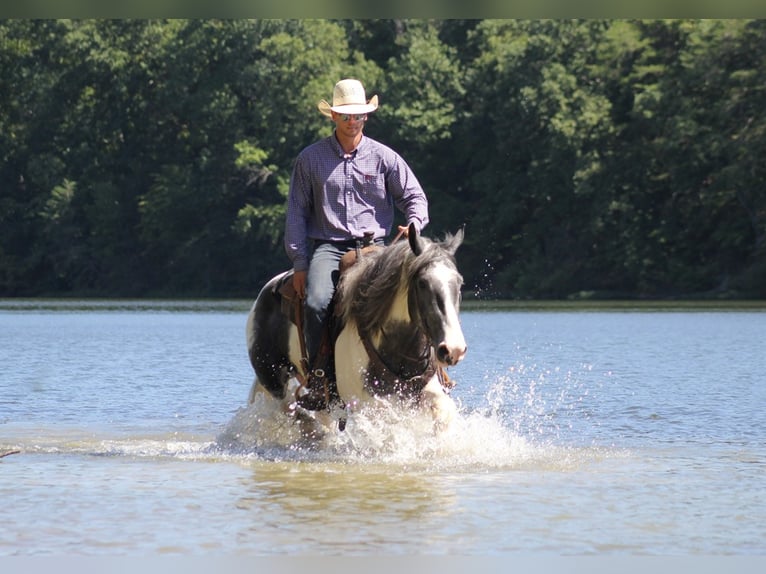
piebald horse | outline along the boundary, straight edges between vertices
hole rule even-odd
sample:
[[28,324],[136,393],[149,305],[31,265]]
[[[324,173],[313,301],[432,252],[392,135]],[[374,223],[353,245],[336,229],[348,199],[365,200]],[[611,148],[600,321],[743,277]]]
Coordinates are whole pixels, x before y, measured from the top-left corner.
[[[463,280],[456,266],[455,253],[463,240],[463,229],[439,242],[422,237],[412,224],[408,230],[407,239],[363,254],[341,275],[334,305],[338,327],[334,350],[336,383],[331,407],[341,407],[345,412],[340,420],[342,429],[347,414],[357,408],[392,399],[408,402],[431,413],[437,429],[447,427],[458,410],[449,394],[450,382],[444,369],[461,361],[467,349],[459,318],[460,292]],[[296,414],[303,422],[322,413],[311,413],[299,406],[298,397],[303,385],[290,385],[291,381],[305,381],[306,376],[297,326],[284,311],[280,286],[290,279],[288,271],[271,279],[260,292],[249,313],[246,327],[248,352],[256,376],[250,391],[249,403],[253,402],[258,392],[266,391],[281,402],[285,412]],[[330,426],[332,418],[321,423]]]

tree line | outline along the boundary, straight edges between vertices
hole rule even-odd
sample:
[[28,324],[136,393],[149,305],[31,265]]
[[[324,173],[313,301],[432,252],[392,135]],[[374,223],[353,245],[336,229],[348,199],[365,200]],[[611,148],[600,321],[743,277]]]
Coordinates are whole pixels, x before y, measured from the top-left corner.
[[468,295],[487,298],[568,298],[766,297],[766,20],[4,20],[0,22],[0,296],[252,296],[271,275],[290,266],[282,246],[285,203],[293,160],[302,147],[331,133],[333,124],[316,111],[317,100],[329,99],[336,80],[357,77],[382,105],[368,120],[366,133],[396,149],[412,166],[430,199],[431,221],[424,233],[435,238],[465,225],[466,240],[458,255]]

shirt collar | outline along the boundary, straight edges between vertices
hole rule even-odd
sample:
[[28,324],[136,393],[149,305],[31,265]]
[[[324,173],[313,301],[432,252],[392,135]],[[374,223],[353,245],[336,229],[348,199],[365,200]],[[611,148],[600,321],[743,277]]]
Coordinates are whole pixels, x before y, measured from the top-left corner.
[[[344,158],[347,154],[343,149],[337,139],[335,132],[330,137],[333,148],[340,158]],[[354,157],[360,153],[366,144],[367,137],[362,133],[362,137],[359,143],[353,152],[351,152],[350,156]]]

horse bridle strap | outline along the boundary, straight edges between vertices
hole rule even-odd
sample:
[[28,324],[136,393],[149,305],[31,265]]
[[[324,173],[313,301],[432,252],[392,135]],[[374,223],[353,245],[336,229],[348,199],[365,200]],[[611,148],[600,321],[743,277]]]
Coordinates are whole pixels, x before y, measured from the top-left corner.
[[371,371],[377,374],[382,379],[380,382],[391,388],[401,391],[418,391],[427,384],[430,379],[437,373],[438,369],[433,358],[432,354],[428,357],[427,363],[422,373],[409,378],[403,378],[396,373],[388,366],[372,343],[368,334],[359,332],[360,338],[369,357],[371,362]]

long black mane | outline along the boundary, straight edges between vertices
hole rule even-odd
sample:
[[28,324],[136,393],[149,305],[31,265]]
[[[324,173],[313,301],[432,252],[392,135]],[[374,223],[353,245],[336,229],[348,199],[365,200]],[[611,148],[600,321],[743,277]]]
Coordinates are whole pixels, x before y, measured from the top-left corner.
[[352,267],[345,272],[338,286],[339,299],[338,304],[338,311],[344,323],[352,319],[368,331],[373,332],[380,328],[389,316],[393,304],[398,294],[403,290],[407,292],[412,281],[426,268],[438,262],[442,262],[457,271],[454,254],[463,237],[447,234],[444,241],[435,241],[421,237],[422,252],[418,255],[414,253],[408,241],[399,241],[389,246],[375,250],[362,256]]

